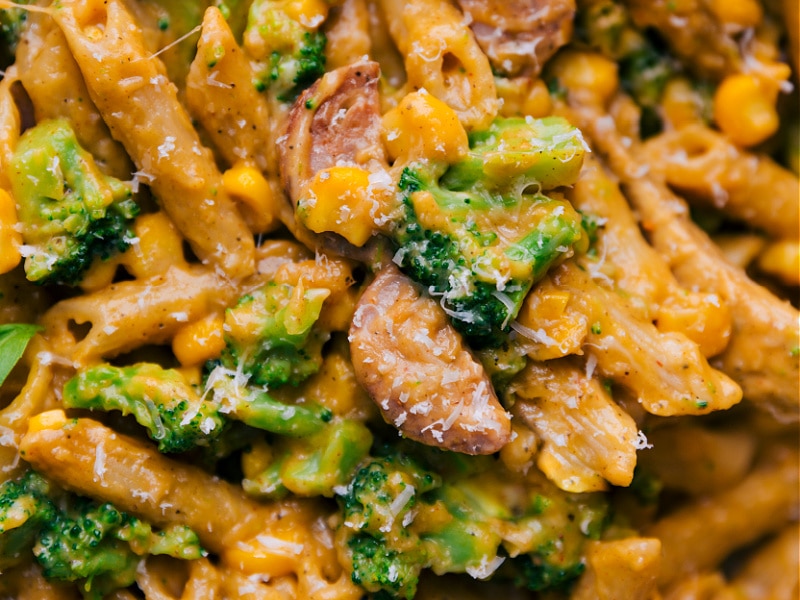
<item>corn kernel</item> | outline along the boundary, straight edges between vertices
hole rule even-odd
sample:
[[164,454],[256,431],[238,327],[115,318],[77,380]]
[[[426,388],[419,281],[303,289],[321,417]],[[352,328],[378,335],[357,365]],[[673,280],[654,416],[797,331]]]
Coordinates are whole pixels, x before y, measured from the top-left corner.
[[64,411],[60,409],[53,409],[35,415],[30,418],[28,422],[28,433],[54,429],[62,427],[68,420]]
[[223,185],[230,196],[240,203],[244,215],[252,229],[259,232],[265,232],[271,230],[278,222],[278,214],[280,210],[280,205],[278,199],[276,199],[268,182],[257,168],[249,165],[237,164],[223,173]]
[[725,78],[716,91],[714,98],[714,118],[718,126],[735,144],[746,147],[761,143],[777,131],[779,124],[779,117],[776,110],[777,88],[764,82],[755,76],[747,74],[734,74]]
[[787,285],[796,285],[800,284],[800,243],[796,240],[792,240],[786,239],[771,243],[764,251],[759,258],[758,265],[761,270],[779,279]]
[[248,450],[242,454],[241,464],[244,476],[249,479],[253,479],[257,477],[271,465],[273,461],[273,452],[271,446],[264,440],[259,439],[253,442]]
[[132,275],[137,278],[143,278],[166,272],[172,265],[184,265],[182,239],[169,218],[162,212],[140,215],[134,223],[134,232],[139,242],[127,250],[120,261],[127,266]]
[[548,66],[552,68],[552,72],[556,75],[561,85],[572,94],[585,94],[589,97],[582,100],[593,100],[604,105],[618,89],[619,81],[616,63],[596,53],[579,51],[569,51],[557,55]]
[[222,557],[225,564],[230,565],[245,573],[255,573],[272,578],[283,576],[296,572],[298,560],[303,546],[303,542],[300,532],[306,528],[298,525],[296,531],[286,530],[280,531],[270,528],[269,532],[247,542],[239,542],[227,548]]
[[538,442],[536,434],[527,425],[516,420],[512,420],[512,439],[500,451],[499,455],[502,462],[510,469],[517,472],[526,472],[533,465],[538,449]]
[[172,350],[179,362],[185,366],[199,364],[220,355],[225,346],[223,335],[223,326],[224,320],[221,314],[211,314],[199,320],[184,326],[177,332],[172,341]]
[[390,159],[406,161],[417,158],[454,162],[466,154],[469,148],[467,133],[459,121],[457,113],[445,103],[425,91],[418,91],[406,95],[396,107],[387,112],[382,121],[382,134]]
[[658,329],[663,332],[680,332],[696,343],[704,357],[715,356],[723,351],[727,345],[732,331],[732,316],[728,305],[715,294],[705,294],[689,292],[684,295],[669,296],[659,308],[656,321]]
[[542,79],[536,79],[531,84],[522,105],[523,114],[537,118],[545,117],[552,112],[552,101],[548,88]]
[[291,0],[285,3],[284,8],[285,14],[293,20],[298,22],[305,27],[311,28],[319,26],[327,17],[329,8],[329,4],[323,0]]
[[17,229],[18,222],[15,204],[13,198],[4,190],[0,188],[0,274],[7,273],[19,264],[21,257],[19,249],[22,243],[22,238],[21,234]]
[[548,360],[562,357],[568,354],[578,353],[588,330],[588,324],[585,319],[569,319],[565,317],[565,312],[572,295],[569,292],[557,289],[548,282],[544,282],[532,293],[528,295],[517,318],[519,324],[544,334],[543,341],[532,344],[528,355],[535,360]]
[[687,78],[677,77],[669,80],[665,86],[662,101],[662,107],[665,120],[674,130],[689,124],[702,122],[702,100]]
[[352,244],[358,246],[364,245],[376,230],[374,214],[379,203],[369,193],[369,172],[358,167],[340,166],[323,170],[317,173],[310,183],[304,198],[298,204],[298,212],[304,225],[316,233],[331,232],[339,234]]
[[759,3],[755,0],[712,0],[710,4],[711,10],[718,19],[724,24],[735,25],[742,29],[756,26],[760,23],[763,17],[763,12]]

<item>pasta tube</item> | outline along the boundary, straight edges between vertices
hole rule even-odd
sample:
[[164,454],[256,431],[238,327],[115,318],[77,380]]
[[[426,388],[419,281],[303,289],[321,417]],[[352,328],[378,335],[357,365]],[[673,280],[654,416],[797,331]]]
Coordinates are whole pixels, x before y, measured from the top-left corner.
[[167,78],[164,66],[157,58],[147,54],[141,32],[120,0],[104,3],[67,0],[56,5],[51,13],[64,33],[75,58],[84,76],[90,95],[115,137],[121,141],[139,169],[138,177],[150,185],[167,212],[201,259],[220,266],[230,277],[241,278],[254,271],[253,238],[244,221],[224,189],[221,175],[209,150],[203,146],[187,113],[178,100],[176,88]]

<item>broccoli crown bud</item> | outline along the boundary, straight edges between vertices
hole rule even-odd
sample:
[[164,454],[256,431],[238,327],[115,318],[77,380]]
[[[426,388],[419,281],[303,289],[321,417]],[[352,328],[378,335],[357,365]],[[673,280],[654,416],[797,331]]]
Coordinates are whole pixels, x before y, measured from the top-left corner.
[[[20,36],[25,23],[27,19],[27,13],[24,9],[12,8],[0,9],[0,61],[1,59],[0,68],[4,68],[13,62]],[[23,5],[29,3],[26,1],[18,1],[17,4]]]
[[411,599],[415,597],[421,566],[420,562],[411,554],[389,549],[380,541],[368,534],[354,535],[348,542],[348,548],[351,554],[352,566],[351,580],[371,592],[384,593],[383,597]]
[[99,504],[90,499],[56,490],[45,478],[33,471],[29,471],[19,479],[5,482],[0,488],[0,565],[3,569],[17,564],[32,554],[46,578],[78,583],[85,598],[98,600],[109,592],[130,586],[135,581],[136,569],[141,557],[148,554],[164,554],[183,559],[195,559],[205,555],[194,532],[185,526],[176,525],[157,532],[148,524],[108,503]]
[[244,373],[254,385],[274,387],[286,384],[296,385],[318,371],[322,362],[322,347],[329,337],[328,333],[314,326],[320,315],[323,303],[330,293],[329,290],[270,282],[239,300],[238,304],[226,311],[225,320],[226,349],[220,358],[220,363],[226,368]]
[[70,124],[64,119],[41,121],[22,135],[10,163],[10,176],[13,195],[20,208],[25,259],[25,271],[28,279],[40,284],[55,284],[76,285],[96,258],[106,259],[128,247],[134,237],[130,225],[140,209],[133,200],[130,186],[102,173],[89,153],[80,146]]
[[139,424],[147,429],[149,437],[158,442],[159,452],[182,452],[199,445],[206,445],[224,430],[225,420],[219,413],[216,404],[203,400],[180,372],[145,362],[128,367],[117,367],[109,365],[99,365],[80,372],[64,385],[63,403],[67,407],[109,411],[114,410],[133,415]]
[[0,485],[0,568],[5,568],[16,564],[29,552],[42,525],[50,521],[56,512],[55,507],[49,498],[50,486],[46,480],[33,471],[29,471],[18,480],[10,480]]
[[404,443],[405,451],[395,447],[385,455],[370,459],[354,476],[351,482],[338,498],[342,516],[339,532],[347,546],[353,580],[371,592],[381,592],[393,598],[413,598],[420,571],[431,568],[436,574],[465,572],[479,579],[498,578],[535,591],[564,589],[583,571],[582,554],[587,539],[596,539],[606,524],[606,500],[599,494],[569,494],[558,489],[547,480],[511,473],[489,457],[450,457],[450,453],[434,453],[413,443]]
[[281,102],[293,102],[298,95],[325,73],[327,38],[323,32],[318,30],[317,26],[299,22],[286,13],[279,3],[256,1],[251,6],[244,38],[253,55],[262,58],[260,73],[256,82],[257,89],[270,88]]
[[44,576],[52,579],[79,582],[85,597],[100,599],[108,592],[130,586],[135,580],[136,570],[141,557],[147,554],[167,554],[177,558],[194,559],[204,555],[195,533],[181,525],[155,534],[149,524],[119,510],[109,503],[98,504],[88,498],[76,497],[69,498],[69,506],[56,512],[54,517],[44,524],[33,549],[37,562],[41,565]]
[[553,194],[546,196],[541,191],[575,183],[582,164],[585,148],[579,131],[562,119],[499,119],[486,131],[470,135],[471,150],[467,158],[451,166],[417,161],[404,169],[399,180],[403,209],[390,234],[399,247],[394,259],[409,276],[426,287],[431,295],[438,298],[456,328],[477,348],[498,346],[503,342],[511,321],[515,319],[529,290],[551,267],[572,254],[585,237],[580,216],[568,202]]
[[264,498],[281,498],[290,492],[300,496],[320,496],[332,497],[336,489],[347,484],[361,461],[367,456],[372,443],[372,434],[367,426],[355,419],[341,418],[332,421],[316,433],[303,437],[277,439],[269,450],[271,460],[265,468],[243,480],[242,485],[248,494]]

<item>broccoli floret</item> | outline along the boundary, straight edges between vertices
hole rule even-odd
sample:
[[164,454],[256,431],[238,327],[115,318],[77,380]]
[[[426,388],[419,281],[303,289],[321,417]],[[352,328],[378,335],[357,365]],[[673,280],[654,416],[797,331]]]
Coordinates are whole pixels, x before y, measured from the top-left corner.
[[18,205],[24,243],[25,271],[28,279],[37,283],[74,285],[80,282],[84,273],[97,257],[105,259],[126,249],[134,237],[129,225],[140,209],[133,200],[130,186],[101,172],[90,154],[80,146],[68,121],[57,119],[44,121],[23,133],[10,161],[9,172],[13,195]]
[[324,302],[330,293],[328,289],[316,288],[305,289],[302,284],[295,286],[270,282],[240,299],[237,305],[227,310],[225,316],[225,334],[226,348],[219,361],[223,367],[243,373],[251,384],[273,388],[286,384],[296,385],[318,371],[322,363],[322,347],[329,338],[329,333],[315,326]]
[[262,59],[256,86],[260,89],[270,88],[281,102],[291,102],[306,88],[324,74],[326,62],[325,50],[327,42],[325,34],[317,29],[326,15],[311,17],[307,15],[298,20],[291,13],[297,12],[284,2],[269,0],[256,0],[251,6],[244,35],[245,43],[253,55]]
[[[22,30],[27,19],[27,10],[16,8],[5,8],[0,10],[0,67],[3,68],[13,63],[16,50]],[[28,0],[17,0],[16,4],[24,5],[28,4]]]
[[348,540],[347,545],[352,563],[351,580],[371,592],[377,592],[376,598],[384,597],[410,599],[414,598],[422,566],[413,553],[388,549],[385,543],[368,534],[356,534]]
[[335,488],[348,484],[357,466],[367,455],[372,443],[372,433],[361,421],[350,419],[338,419],[326,425],[318,432],[307,437],[285,438],[275,442],[272,448],[258,448],[251,451],[269,455],[267,467],[243,480],[242,486],[249,495],[265,498],[281,498],[290,492],[300,496],[320,496],[333,497]]
[[0,569],[5,569],[19,562],[31,551],[37,535],[43,525],[51,520],[55,514],[56,510],[49,497],[51,485],[43,478],[33,471],[29,471],[19,479],[7,481],[0,486]]
[[148,554],[165,554],[184,559],[194,559],[204,555],[196,535],[186,527],[178,526],[155,534],[149,525],[132,516],[120,511],[109,503],[98,504],[84,497],[73,497],[67,507],[58,511],[43,527],[32,550],[46,578],[78,582],[85,598],[101,598],[108,592],[130,586],[135,580],[136,570],[141,557]]
[[[342,514],[339,532],[347,548],[353,580],[371,592],[380,592],[395,598],[413,598],[420,571],[431,568],[435,573],[467,573],[479,579],[495,577],[532,590],[563,589],[583,571],[582,553],[585,542],[598,536],[605,524],[606,506],[601,494],[568,494],[556,488],[545,479],[510,473],[489,457],[461,457],[452,465],[446,456],[436,456],[426,449],[413,452],[413,458],[396,448],[393,453],[372,460],[358,471],[349,485],[339,498]],[[435,468],[450,472],[442,478]]]
[[641,107],[640,128],[643,138],[658,133],[662,127],[659,109],[662,94],[667,81],[681,70],[679,63],[671,58],[663,42],[650,30],[642,32],[636,27],[624,5],[612,0],[604,0],[594,3],[587,11],[581,11],[577,27],[578,35],[591,46],[620,65],[620,84]]
[[394,454],[373,460],[358,470],[340,501],[342,507],[346,541],[352,566],[350,578],[370,592],[386,592],[390,597],[411,599],[415,595],[420,572],[429,565],[426,552],[418,535],[406,527],[420,496],[441,485],[441,478],[417,464],[412,458],[403,454]]
[[552,265],[571,254],[575,244],[584,238],[580,216],[565,200],[544,195],[542,191],[575,183],[582,164],[585,146],[579,131],[562,118],[551,117],[544,119],[499,119],[489,130],[470,135],[470,155],[458,164],[447,165],[425,162],[413,163],[404,169],[398,185],[403,195],[403,214],[393,225],[390,235],[399,247],[394,259],[406,273],[437,297],[457,328],[477,347],[499,345],[510,321],[515,318],[527,293]]
[[117,509],[109,503],[99,504],[91,500],[58,490],[43,477],[34,471],[29,471],[18,480],[5,482],[0,488],[0,568],[5,569],[32,555],[42,568],[46,578],[78,583],[85,598],[98,600],[111,591],[130,586],[135,580],[136,569],[141,557],[150,554],[164,554],[183,559],[191,560],[205,555],[194,532],[185,526],[175,525],[160,531],[154,531],[150,525]]
[[318,431],[331,419],[331,411],[316,404],[290,405],[277,401],[261,390],[248,388],[237,383],[236,375],[220,366],[209,376],[206,393],[202,394],[179,371],[148,363],[141,363],[128,367],[119,367],[103,364],[83,370],[65,384],[63,398],[64,407],[116,411],[134,416],[138,423],[147,429],[149,437],[158,443],[160,452],[182,452],[198,446],[211,446],[225,429],[229,419],[235,419],[253,427],[284,435],[296,436],[309,435]]
[[539,591],[549,589],[565,589],[579,577],[585,569],[584,562],[572,562],[562,565],[549,561],[549,557],[555,557],[559,556],[554,550],[522,555],[513,560],[514,566],[518,571],[515,580],[516,585],[532,591]]
[[118,410],[125,415],[132,414],[139,423],[147,429],[150,438],[158,442],[158,449],[162,452],[181,452],[199,445],[207,445],[223,431],[225,420],[219,413],[218,406],[201,398],[180,372],[147,363],[142,363],[128,367],[119,367],[108,365],[99,365],[80,372],[64,385],[63,402],[65,407],[103,410],[107,411]]

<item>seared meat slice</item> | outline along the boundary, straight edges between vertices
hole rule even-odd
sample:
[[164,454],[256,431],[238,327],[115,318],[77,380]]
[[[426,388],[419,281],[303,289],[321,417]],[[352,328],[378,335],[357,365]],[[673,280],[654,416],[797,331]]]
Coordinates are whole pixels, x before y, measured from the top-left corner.
[[461,9],[471,21],[471,27],[480,46],[486,53],[495,71],[510,76],[523,74],[536,76],[547,60],[562,46],[570,40],[573,28],[573,19],[576,9],[574,0],[458,0]]
[[350,346],[356,377],[367,390],[380,409],[385,420],[399,429],[407,437],[426,444],[469,454],[492,454],[510,440],[510,418],[498,401],[488,376],[466,347],[461,337],[450,324],[442,308],[392,264],[382,269],[361,297],[350,328]]
[[319,171],[337,165],[355,165],[374,171],[385,169],[387,165],[380,134],[380,99],[378,87],[380,68],[377,62],[365,61],[328,72],[298,98],[288,116],[286,135],[279,141],[281,180],[292,202],[296,204],[306,183]]

